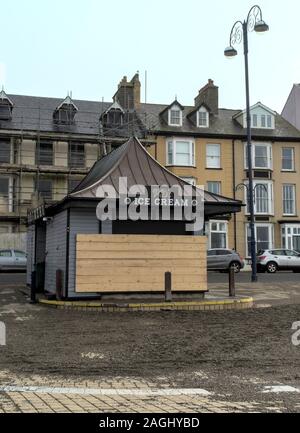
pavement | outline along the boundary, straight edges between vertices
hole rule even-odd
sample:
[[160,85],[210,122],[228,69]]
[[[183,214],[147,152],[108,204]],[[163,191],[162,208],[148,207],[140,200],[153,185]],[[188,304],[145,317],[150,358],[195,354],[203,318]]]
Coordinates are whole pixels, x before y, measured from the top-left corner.
[[[276,274],[260,273],[258,275],[258,281],[254,283],[251,280],[251,272],[242,272],[236,275],[236,294],[240,296],[251,296],[254,300],[256,307],[259,308],[281,305],[295,304],[300,303],[300,274],[291,272],[277,272]],[[208,272],[208,279],[209,295],[214,296],[228,296],[228,274],[213,272]]]
[[[244,273],[237,276],[237,293],[256,298],[256,308],[242,311],[179,311],[112,313],[82,312],[51,309],[38,305],[30,305],[23,289],[22,274],[0,274],[0,320],[6,325],[6,346],[0,346],[0,412],[93,412],[97,413],[148,412],[201,412],[300,412],[300,346],[292,329],[293,323],[300,321],[300,287],[298,274],[279,273],[274,275],[262,274],[260,283],[249,284],[249,274]],[[227,274],[213,274],[209,275],[209,284],[213,291],[226,294]]]

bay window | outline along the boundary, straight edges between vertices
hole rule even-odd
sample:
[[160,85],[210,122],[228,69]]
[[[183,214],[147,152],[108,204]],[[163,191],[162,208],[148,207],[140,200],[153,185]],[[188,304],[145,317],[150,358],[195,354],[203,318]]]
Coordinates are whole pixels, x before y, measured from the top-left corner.
[[262,184],[258,184],[256,185],[255,194],[255,207],[256,213],[269,213],[268,192],[266,185]]
[[254,166],[257,167],[264,168],[268,168],[268,148],[265,146],[261,145],[257,145],[255,146],[254,159]]
[[[258,215],[272,215],[274,211],[273,206],[273,185],[272,181],[263,181],[253,180],[254,200],[254,213]],[[248,191],[249,190],[245,189],[245,193],[246,213],[249,214]]]
[[[267,169],[271,170],[272,168],[272,145],[269,143],[252,143],[252,167],[255,169]],[[245,167],[247,170],[248,166],[247,143],[245,143],[244,152],[245,158]]]
[[[274,241],[274,229],[272,224],[264,223],[266,224],[260,224],[256,223],[254,228],[256,243],[256,252],[261,250],[272,249]],[[250,226],[248,223],[246,227],[247,239],[247,249],[246,253],[247,257],[251,257],[251,241]]]
[[194,141],[190,140],[179,139],[167,140],[167,165],[190,166],[195,166],[195,158]]
[[281,230],[281,236],[282,248],[288,249],[292,249],[297,251],[300,252],[300,224],[288,224],[290,223],[282,225]]

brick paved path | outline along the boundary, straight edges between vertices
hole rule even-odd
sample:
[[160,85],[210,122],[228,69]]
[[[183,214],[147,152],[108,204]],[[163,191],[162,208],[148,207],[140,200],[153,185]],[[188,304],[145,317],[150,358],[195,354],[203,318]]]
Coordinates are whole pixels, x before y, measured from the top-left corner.
[[[252,412],[284,412],[288,411],[285,399],[285,394],[300,394],[300,388],[283,386],[281,390],[276,389],[275,399],[266,398],[266,392],[272,392],[271,386],[260,385],[255,398],[248,401],[231,401],[229,394],[216,394],[201,388],[176,388],[151,381],[126,378],[114,378],[98,381],[76,381],[53,379],[37,376],[27,377],[20,381],[20,377],[13,377],[2,371],[1,378],[0,395],[0,413],[16,413],[21,412],[40,413],[69,413],[74,412],[109,413],[155,413],[160,412],[164,413],[185,412],[201,413]],[[296,412],[300,410],[300,400],[293,408]],[[19,385],[9,385],[5,383],[14,383]]]

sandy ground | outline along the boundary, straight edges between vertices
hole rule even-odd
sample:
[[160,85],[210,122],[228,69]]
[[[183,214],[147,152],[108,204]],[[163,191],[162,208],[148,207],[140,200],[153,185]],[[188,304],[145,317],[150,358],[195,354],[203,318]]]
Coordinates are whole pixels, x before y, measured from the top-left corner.
[[[222,394],[227,401],[234,400],[244,401],[255,400],[259,391],[261,399],[271,401],[275,396],[260,393],[259,387],[279,384],[300,387],[300,346],[295,346],[291,343],[292,323],[300,320],[300,304],[278,306],[240,311],[198,312],[168,311],[156,312],[116,313],[81,312],[51,309],[37,305],[29,305],[24,295],[15,288],[0,291],[0,320],[6,324],[8,345],[0,347],[0,384],[29,383],[31,377],[47,378],[48,383],[77,382],[109,380],[114,377],[144,380],[175,387],[200,387],[212,392]],[[286,410],[300,410],[300,394],[291,393],[284,396]]]
[[[254,296],[257,308],[241,311],[182,311],[107,313],[84,311],[56,310],[39,305],[30,305],[24,291],[20,290],[24,283],[24,274],[1,274],[0,289],[0,319],[6,326],[6,346],[0,346],[0,412],[37,411],[94,411],[98,412],[137,411],[181,411],[200,412],[239,411],[300,412],[300,346],[292,345],[292,323],[300,320],[300,284],[298,274],[262,275],[258,284],[250,286],[248,272],[237,277],[237,294]],[[209,276],[211,293],[215,295],[227,296],[227,275],[215,273]],[[26,391],[25,386],[37,386],[36,392]],[[113,395],[96,395],[100,391],[116,393]],[[90,390],[90,396],[79,395],[83,390]],[[134,389],[142,390],[145,395],[135,395]],[[128,389],[128,395],[118,395],[123,389]],[[171,392],[169,396],[159,395],[167,389]],[[185,395],[183,390],[197,393]],[[158,395],[152,395],[153,389]],[[202,395],[202,390],[209,394]]]

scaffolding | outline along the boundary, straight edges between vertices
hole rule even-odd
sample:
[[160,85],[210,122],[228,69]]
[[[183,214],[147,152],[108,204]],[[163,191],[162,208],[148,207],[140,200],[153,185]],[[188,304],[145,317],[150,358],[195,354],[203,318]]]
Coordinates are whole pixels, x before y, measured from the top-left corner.
[[[104,124],[101,116],[104,111],[104,104],[103,99],[100,105],[96,122],[89,119],[95,116],[95,112],[84,111],[85,120],[76,120],[75,124],[65,124],[55,130],[49,130],[49,109],[39,106],[31,109],[37,110],[35,118],[26,119],[26,128],[24,128],[24,115],[13,117],[20,125],[19,130],[7,131],[3,129],[0,132],[0,139],[5,139],[10,141],[9,155],[10,153],[9,163],[0,162],[0,230],[5,224],[10,227],[12,231],[24,231],[27,219],[27,209],[43,203],[49,204],[59,200],[69,193],[88,172],[93,163],[121,144],[136,130],[140,129],[144,135],[142,139],[145,145],[154,144],[153,138],[148,141],[146,128],[136,113],[127,111],[126,117],[122,124],[108,127]],[[75,127],[81,126],[85,131],[84,135],[77,133]],[[26,111],[27,107],[19,107]],[[45,164],[52,160],[52,164]]]

